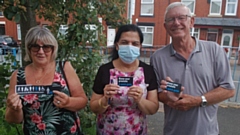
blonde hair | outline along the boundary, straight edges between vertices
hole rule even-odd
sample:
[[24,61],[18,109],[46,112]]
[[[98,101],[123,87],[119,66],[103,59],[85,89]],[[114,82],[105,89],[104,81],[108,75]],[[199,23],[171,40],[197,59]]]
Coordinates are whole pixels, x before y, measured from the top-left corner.
[[36,41],[41,41],[43,44],[52,45],[54,46],[52,57],[52,60],[55,60],[57,56],[58,46],[58,44],[56,39],[50,31],[50,30],[44,27],[38,26],[34,26],[36,27],[32,27],[27,33],[25,39],[25,48],[26,54],[24,58],[25,61],[32,61],[30,55],[30,48],[32,44],[36,44],[38,42]]
[[170,4],[169,4],[165,11],[164,18],[164,20],[166,20],[166,16],[170,9],[177,7],[182,7],[180,6],[187,8],[188,10],[188,15],[191,16],[191,11],[184,3],[180,2],[174,2]]

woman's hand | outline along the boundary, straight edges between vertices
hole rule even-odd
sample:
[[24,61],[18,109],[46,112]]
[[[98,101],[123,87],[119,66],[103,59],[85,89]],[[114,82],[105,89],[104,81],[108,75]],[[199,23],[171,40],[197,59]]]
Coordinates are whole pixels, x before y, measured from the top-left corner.
[[105,84],[104,91],[104,97],[107,99],[111,98],[113,94],[114,95],[117,94],[117,90],[119,89],[119,86],[115,84],[107,84],[106,86]]
[[18,111],[22,109],[22,102],[19,95],[15,93],[11,95],[7,98],[7,107],[13,110]]
[[138,103],[139,103],[139,102],[142,98],[143,92],[142,88],[137,86],[131,86],[128,91],[127,95],[130,97],[133,97],[134,101]]
[[61,108],[66,108],[69,103],[70,99],[70,97],[64,93],[62,92],[57,91],[53,91],[54,95],[54,99],[53,102],[56,107]]

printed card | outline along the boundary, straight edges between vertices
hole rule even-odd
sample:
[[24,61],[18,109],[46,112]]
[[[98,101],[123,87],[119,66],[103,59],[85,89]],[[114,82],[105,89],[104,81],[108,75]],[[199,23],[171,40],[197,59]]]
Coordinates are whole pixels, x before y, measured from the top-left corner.
[[177,93],[180,93],[181,91],[181,84],[173,82],[169,82],[168,81],[166,90]]
[[120,86],[124,86],[129,87],[133,85],[133,77],[118,77],[118,85]]
[[53,94],[53,90],[58,90],[61,88],[54,86],[54,87],[51,85],[16,85],[15,88],[15,92],[19,95],[35,94]]

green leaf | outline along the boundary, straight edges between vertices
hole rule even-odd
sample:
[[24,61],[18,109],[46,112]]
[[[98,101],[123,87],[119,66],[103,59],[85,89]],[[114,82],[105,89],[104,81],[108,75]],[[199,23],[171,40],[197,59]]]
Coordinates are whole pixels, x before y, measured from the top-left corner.
[[15,23],[16,22],[20,22],[21,16],[20,14],[16,14],[14,18]]

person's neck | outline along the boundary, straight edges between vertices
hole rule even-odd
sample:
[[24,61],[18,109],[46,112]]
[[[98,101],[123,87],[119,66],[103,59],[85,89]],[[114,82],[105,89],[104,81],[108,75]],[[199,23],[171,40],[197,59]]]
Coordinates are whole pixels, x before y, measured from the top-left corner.
[[196,45],[195,41],[190,35],[190,37],[179,39],[173,39],[172,44],[175,51],[180,54],[187,59],[191,53],[194,49]]
[[32,63],[32,66],[35,71],[48,71],[48,70],[53,68],[54,66],[55,68],[54,64],[55,66],[55,62],[50,62],[44,65],[36,64],[37,63]]
[[125,72],[132,72],[136,70],[138,68],[139,64],[139,60],[137,59],[132,63],[131,64],[127,64],[123,62],[119,57],[118,59],[117,59],[114,61],[113,62],[114,67],[119,70]]

